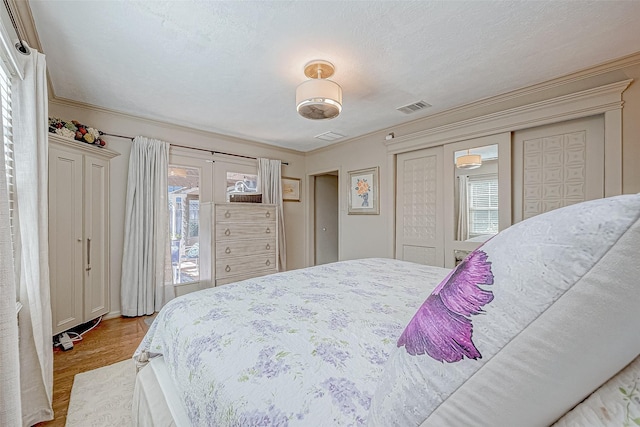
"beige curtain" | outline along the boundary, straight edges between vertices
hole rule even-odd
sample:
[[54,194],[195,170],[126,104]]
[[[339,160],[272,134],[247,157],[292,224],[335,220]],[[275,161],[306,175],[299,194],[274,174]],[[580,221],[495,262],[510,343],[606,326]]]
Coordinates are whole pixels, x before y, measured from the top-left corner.
[[125,213],[125,237],[123,253],[121,283],[121,311],[123,316],[135,316],[150,315],[161,309],[165,302],[164,265],[168,234],[168,180],[169,142],[138,136],[133,141],[130,154]]
[[20,378],[21,382],[22,418],[23,425],[33,425],[39,422],[52,419],[53,358],[49,274],[48,233],[48,104],[45,56],[32,49],[30,55],[17,57],[23,70],[23,80],[13,79],[13,112],[15,171],[15,190],[17,219],[16,270],[20,301],[23,305],[19,319]]
[[468,176],[464,175],[460,175],[458,178],[458,187],[457,220],[457,227],[456,240],[461,241],[466,241],[469,237],[469,217],[468,194]]
[[278,240],[279,262],[279,271],[286,271],[286,243],[284,225],[282,190],[281,177],[281,160],[272,160],[264,158],[258,158],[258,191],[262,193],[262,202],[268,204],[273,204],[277,205],[278,213]]

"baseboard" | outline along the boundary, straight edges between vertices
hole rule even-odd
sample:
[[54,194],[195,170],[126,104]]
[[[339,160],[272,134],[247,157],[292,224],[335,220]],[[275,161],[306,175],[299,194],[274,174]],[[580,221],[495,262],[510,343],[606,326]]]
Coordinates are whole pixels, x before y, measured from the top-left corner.
[[121,311],[113,311],[108,313],[103,316],[103,320],[107,320],[115,318],[120,317],[122,316]]

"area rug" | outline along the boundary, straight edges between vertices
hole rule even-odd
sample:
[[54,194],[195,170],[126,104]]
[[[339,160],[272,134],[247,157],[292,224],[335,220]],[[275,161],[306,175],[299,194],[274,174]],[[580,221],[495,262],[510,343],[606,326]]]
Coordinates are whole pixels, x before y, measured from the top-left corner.
[[157,316],[158,313],[157,312],[152,315],[146,316],[145,315],[144,321],[147,326],[151,326],[151,325]]
[[131,410],[135,376],[135,366],[132,358],[108,366],[78,374],[74,378],[66,422],[67,427],[93,426],[97,427],[116,426],[130,426],[132,422]]

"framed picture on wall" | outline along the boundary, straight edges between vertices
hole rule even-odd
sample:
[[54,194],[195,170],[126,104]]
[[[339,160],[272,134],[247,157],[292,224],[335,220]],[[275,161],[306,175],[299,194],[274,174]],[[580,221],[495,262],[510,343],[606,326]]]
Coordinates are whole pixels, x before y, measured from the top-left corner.
[[349,187],[348,196],[348,215],[361,214],[379,215],[379,167],[372,167],[372,168],[357,170],[348,172]]
[[291,201],[300,202],[301,179],[297,178],[282,177],[282,189],[283,201]]

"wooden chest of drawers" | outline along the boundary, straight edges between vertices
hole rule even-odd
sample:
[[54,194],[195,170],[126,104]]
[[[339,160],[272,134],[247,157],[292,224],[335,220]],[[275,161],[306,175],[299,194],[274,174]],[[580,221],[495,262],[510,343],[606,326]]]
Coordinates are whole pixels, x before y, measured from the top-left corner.
[[277,272],[277,212],[276,205],[253,203],[223,203],[215,205],[214,219],[215,225],[215,286],[269,274]]

